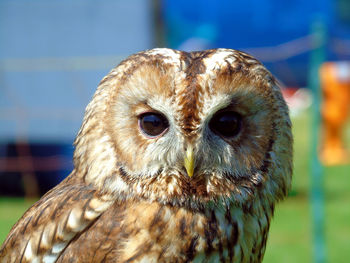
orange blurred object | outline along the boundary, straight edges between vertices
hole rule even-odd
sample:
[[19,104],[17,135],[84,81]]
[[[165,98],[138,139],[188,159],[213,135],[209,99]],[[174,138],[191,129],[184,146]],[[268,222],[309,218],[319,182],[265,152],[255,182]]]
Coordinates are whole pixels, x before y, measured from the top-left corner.
[[322,121],[322,138],[320,152],[320,159],[324,165],[336,165],[349,163],[349,154],[345,147],[343,139],[343,132],[346,121],[349,114],[350,102],[350,62],[326,62],[321,66],[320,70],[321,86],[323,95],[323,99],[321,111]]

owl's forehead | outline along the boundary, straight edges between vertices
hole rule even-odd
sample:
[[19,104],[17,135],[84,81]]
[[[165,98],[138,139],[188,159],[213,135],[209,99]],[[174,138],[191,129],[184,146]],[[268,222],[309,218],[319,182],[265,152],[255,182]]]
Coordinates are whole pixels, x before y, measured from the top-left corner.
[[[249,55],[242,52],[230,49],[216,49],[192,52],[186,52],[163,48],[158,48],[139,53],[131,59],[130,66],[136,72],[141,70],[141,76],[150,75],[155,75],[156,78],[168,76],[168,82],[175,84],[169,87],[177,94],[185,93],[187,97],[197,93],[204,95],[208,93],[222,92],[228,92],[226,87],[218,85],[214,86],[215,89],[211,89],[213,82],[221,81],[232,82],[235,84],[248,84],[259,76],[264,78],[268,73],[259,61]],[[136,77],[140,78],[140,74]]]
[[172,66],[181,71],[187,71],[188,74],[207,74],[213,72],[222,71],[229,67],[233,68],[238,67],[241,69],[250,70],[255,66],[260,65],[260,62],[253,57],[245,53],[236,50],[219,48],[221,49],[214,49],[201,51],[187,52],[164,48],[158,48],[139,53],[139,54],[144,55],[148,61],[152,62],[156,61],[161,66]]

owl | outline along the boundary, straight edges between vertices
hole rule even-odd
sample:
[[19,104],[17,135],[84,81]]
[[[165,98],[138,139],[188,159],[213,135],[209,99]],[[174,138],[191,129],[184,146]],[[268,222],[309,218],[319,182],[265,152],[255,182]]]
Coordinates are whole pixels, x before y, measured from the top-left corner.
[[102,79],[92,100],[87,107],[82,125],[75,141],[74,168],[70,175],[33,205],[14,226],[1,248],[0,262],[262,262],[270,224],[276,202],[285,197],[291,184],[292,166],[292,144],[291,123],[286,105],[275,79],[259,61],[246,53],[229,49],[215,49],[188,53],[164,48],[158,48],[131,55]]

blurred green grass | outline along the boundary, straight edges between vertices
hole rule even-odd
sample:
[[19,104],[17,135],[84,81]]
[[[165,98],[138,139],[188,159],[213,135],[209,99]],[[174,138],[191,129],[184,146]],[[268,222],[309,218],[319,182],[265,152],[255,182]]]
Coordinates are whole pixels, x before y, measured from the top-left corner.
[[[293,123],[293,132],[295,141],[294,146],[294,166],[293,185],[289,197],[284,201],[277,205],[275,215],[271,225],[270,234],[267,246],[264,262],[281,262],[285,263],[294,262],[313,262],[313,244],[311,210],[309,199],[310,179],[309,175],[310,167],[310,129],[311,121],[309,112],[305,112],[300,115],[292,119]],[[333,262],[342,263],[349,262],[350,254],[350,165],[324,167],[325,212],[325,225],[326,253],[328,262]],[[350,130],[349,125],[346,129],[346,141],[350,143]]]
[[12,227],[16,222],[23,214],[36,200],[32,199],[16,198],[5,197],[1,197],[0,200],[0,244],[2,244],[6,237]]
[[[308,262],[312,262],[312,245],[311,210],[309,200],[309,164],[310,156],[309,152],[310,124],[310,115],[307,111],[293,118],[293,132],[295,140],[294,171],[293,185],[292,190],[288,198],[284,201],[277,205],[275,216],[272,223],[264,261],[270,263]],[[350,252],[350,165],[344,166],[325,167],[325,210],[326,214],[325,223],[325,228],[328,262],[333,262],[342,263],[349,262]],[[21,198],[0,198],[0,244],[4,241],[13,224],[18,220],[26,209],[29,208],[34,201]],[[348,127],[346,131],[347,142],[350,142],[350,128]]]

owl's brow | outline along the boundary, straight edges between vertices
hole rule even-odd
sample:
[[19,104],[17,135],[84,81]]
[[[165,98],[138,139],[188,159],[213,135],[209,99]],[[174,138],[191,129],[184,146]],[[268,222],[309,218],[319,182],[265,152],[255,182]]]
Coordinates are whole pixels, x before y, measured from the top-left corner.
[[184,71],[185,75],[183,84],[185,88],[177,94],[179,99],[178,104],[180,106],[182,119],[182,129],[188,138],[191,139],[193,135],[197,128],[200,121],[200,116],[201,102],[200,97],[203,92],[203,88],[199,85],[197,80],[199,75],[205,73],[207,69],[205,64],[204,59],[216,51],[212,50],[206,50],[208,51],[190,52],[192,53],[182,52],[181,55],[181,60],[185,63],[186,67]]

